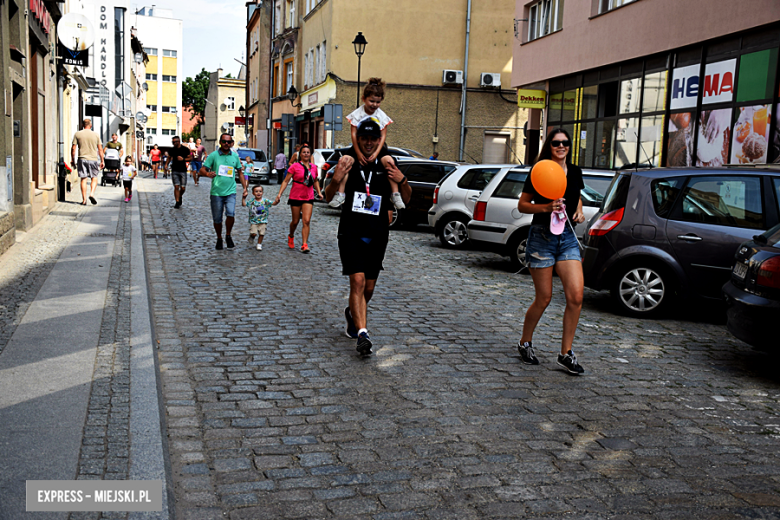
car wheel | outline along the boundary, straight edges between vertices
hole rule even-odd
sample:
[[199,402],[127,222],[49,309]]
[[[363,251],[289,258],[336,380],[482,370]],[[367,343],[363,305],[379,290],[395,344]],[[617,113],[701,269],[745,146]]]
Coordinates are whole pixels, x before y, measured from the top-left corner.
[[519,270],[527,267],[526,258],[527,234],[527,229],[513,237],[509,244],[508,250],[513,269]]
[[622,269],[616,276],[611,293],[613,298],[624,313],[632,317],[645,318],[656,316],[668,306],[672,299],[672,292],[671,278],[666,271],[651,264],[639,263]]
[[445,248],[459,249],[464,247],[468,240],[468,236],[467,225],[464,217],[460,216],[449,217],[442,227],[439,237],[442,244]]

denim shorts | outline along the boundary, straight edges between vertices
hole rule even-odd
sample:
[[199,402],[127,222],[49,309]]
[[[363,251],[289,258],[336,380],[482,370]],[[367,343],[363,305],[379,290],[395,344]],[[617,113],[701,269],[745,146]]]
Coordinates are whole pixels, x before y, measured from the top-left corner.
[[235,217],[236,194],[232,194],[225,196],[217,196],[211,195],[210,200],[213,222],[216,224],[221,224],[223,220],[223,210],[226,217]]
[[541,226],[533,225],[529,232],[526,248],[526,262],[529,268],[545,268],[554,266],[557,262],[571,260],[581,261],[581,256],[578,241],[573,231],[568,225],[561,235],[556,235]]

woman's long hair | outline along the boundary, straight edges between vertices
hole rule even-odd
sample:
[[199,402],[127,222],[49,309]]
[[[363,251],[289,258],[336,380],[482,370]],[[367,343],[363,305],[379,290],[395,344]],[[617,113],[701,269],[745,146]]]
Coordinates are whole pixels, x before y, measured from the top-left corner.
[[[552,160],[551,142],[556,135],[560,133],[564,134],[567,140],[572,141],[571,137],[568,131],[562,128],[555,128],[548,133],[538,156],[535,162],[538,162],[542,160]],[[571,163],[570,158],[573,144],[572,142],[566,157],[566,163]]]

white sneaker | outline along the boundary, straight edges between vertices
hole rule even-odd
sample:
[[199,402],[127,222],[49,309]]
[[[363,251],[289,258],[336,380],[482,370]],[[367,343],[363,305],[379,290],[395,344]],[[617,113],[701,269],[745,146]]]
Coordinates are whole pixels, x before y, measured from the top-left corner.
[[257,243],[256,248],[258,251],[262,251],[262,244],[258,244]]
[[399,192],[395,192],[393,193],[392,194],[392,201],[396,209],[405,209],[405,205]]
[[337,192],[329,203],[329,206],[335,208],[340,207],[346,200],[345,194],[340,192]]

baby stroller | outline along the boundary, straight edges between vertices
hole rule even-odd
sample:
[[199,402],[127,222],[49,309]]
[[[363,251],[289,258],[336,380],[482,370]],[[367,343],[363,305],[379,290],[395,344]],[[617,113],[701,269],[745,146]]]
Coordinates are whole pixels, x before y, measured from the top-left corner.
[[121,158],[118,150],[110,148],[106,150],[104,160],[105,166],[102,173],[101,182],[102,187],[108,184],[115,186],[120,185],[120,166]]

